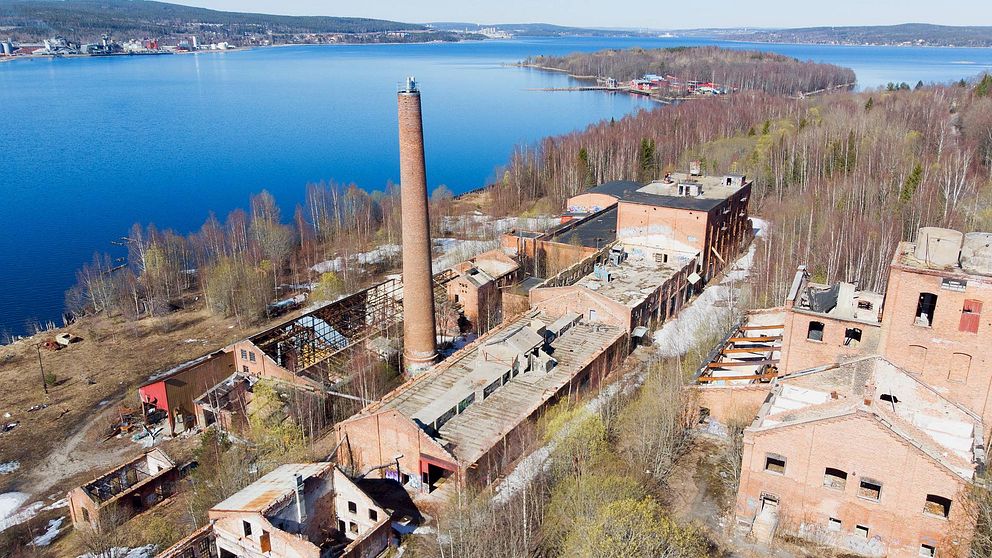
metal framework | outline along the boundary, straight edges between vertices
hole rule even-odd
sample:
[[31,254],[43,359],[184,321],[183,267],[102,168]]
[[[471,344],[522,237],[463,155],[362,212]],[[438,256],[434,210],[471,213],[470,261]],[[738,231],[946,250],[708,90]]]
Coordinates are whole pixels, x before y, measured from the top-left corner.
[[365,341],[378,335],[393,337],[397,335],[396,326],[402,322],[402,286],[398,279],[389,279],[300,316],[252,337],[250,341],[282,367],[296,374],[305,374],[321,381],[328,381],[342,375],[348,360],[348,353],[357,347],[363,347]]

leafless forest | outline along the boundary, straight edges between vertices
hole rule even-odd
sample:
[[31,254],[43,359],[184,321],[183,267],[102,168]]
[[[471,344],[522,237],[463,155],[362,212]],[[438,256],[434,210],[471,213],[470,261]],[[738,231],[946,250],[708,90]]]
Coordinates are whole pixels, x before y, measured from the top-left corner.
[[759,255],[756,304],[780,304],[796,265],[807,263],[818,279],[855,281],[868,290],[884,288],[886,266],[898,241],[911,238],[920,225],[946,226],[967,230],[992,230],[990,179],[992,175],[992,99],[983,88],[955,86],[926,87],[913,91],[838,93],[798,100],[760,93],[747,93],[696,100],[589,127],[585,131],[546,139],[537,147],[518,150],[502,173],[503,180],[492,188],[493,210],[511,214],[545,197],[553,208],[563,208],[566,198],[592,185],[615,179],[646,180],[686,166],[689,160],[700,159],[707,173],[742,172],[756,179],[752,212],[771,221],[771,236]]
[[663,49],[643,49],[605,50],[593,53],[577,53],[565,56],[540,56],[527,59],[524,64],[565,71],[574,76],[597,77],[609,77],[624,81],[639,78],[646,74],[673,75],[681,80],[710,81],[730,88],[788,95],[831,88],[855,83],[855,76],[852,70],[829,64],[801,61],[777,54],[755,51],[739,51],[716,47],[678,47]]

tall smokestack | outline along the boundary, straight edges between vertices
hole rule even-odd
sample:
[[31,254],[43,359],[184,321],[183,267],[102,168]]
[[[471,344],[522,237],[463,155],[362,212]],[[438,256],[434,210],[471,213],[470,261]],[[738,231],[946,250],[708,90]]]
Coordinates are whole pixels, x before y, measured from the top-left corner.
[[436,359],[436,340],[428,202],[420,93],[414,78],[410,77],[398,94],[403,262],[404,361],[407,373],[415,373],[430,366]]

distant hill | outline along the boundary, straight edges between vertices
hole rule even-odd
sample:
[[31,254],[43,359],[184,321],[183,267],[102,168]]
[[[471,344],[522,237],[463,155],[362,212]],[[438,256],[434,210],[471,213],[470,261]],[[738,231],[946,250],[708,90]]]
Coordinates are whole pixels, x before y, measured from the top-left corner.
[[308,35],[323,36],[342,35],[334,41],[362,42],[388,39],[395,41],[453,40],[464,37],[443,31],[431,30],[422,25],[372,19],[316,16],[288,16],[220,11],[145,0],[0,0],[0,35],[24,42],[37,41],[59,35],[78,42],[93,42],[109,31],[117,40],[152,38],[167,40],[171,37],[197,35],[203,42],[224,40],[236,44],[257,44],[267,40],[275,42],[324,42],[315,37],[306,41]]
[[514,23],[492,24],[481,24],[462,22],[433,22],[426,25],[436,30],[459,31],[466,30],[474,32],[484,28],[494,28],[499,31],[503,31],[519,37],[551,37],[574,36],[594,36],[601,37],[638,35],[637,31],[627,30],[600,29],[572,27],[543,23]]
[[992,47],[992,26],[949,26],[914,23],[897,25],[878,26],[820,27],[748,31],[736,30],[732,32],[715,30],[713,34],[725,38],[759,42],[821,44],[886,45],[911,45],[977,47]]

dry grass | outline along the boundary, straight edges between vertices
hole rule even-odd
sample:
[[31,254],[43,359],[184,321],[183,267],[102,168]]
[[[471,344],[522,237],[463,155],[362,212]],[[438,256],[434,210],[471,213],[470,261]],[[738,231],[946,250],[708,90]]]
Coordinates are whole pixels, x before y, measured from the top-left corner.
[[[11,413],[4,422],[20,422],[14,430],[0,435],[0,462],[19,461],[22,467],[14,473],[0,477],[0,492],[19,490],[41,497],[53,491],[63,491],[129,456],[140,452],[140,448],[126,439],[103,441],[105,429],[121,404],[137,407],[136,388],[155,372],[189,360],[243,337],[250,332],[234,326],[233,322],[211,317],[203,310],[187,310],[164,317],[126,323],[95,317],[70,326],[67,331],[82,338],[80,342],[59,351],[40,350],[45,372],[56,375],[57,381],[46,396],[42,390],[36,344],[55,334],[43,334],[0,348],[0,414]],[[46,409],[28,413],[30,406],[49,403]]]

